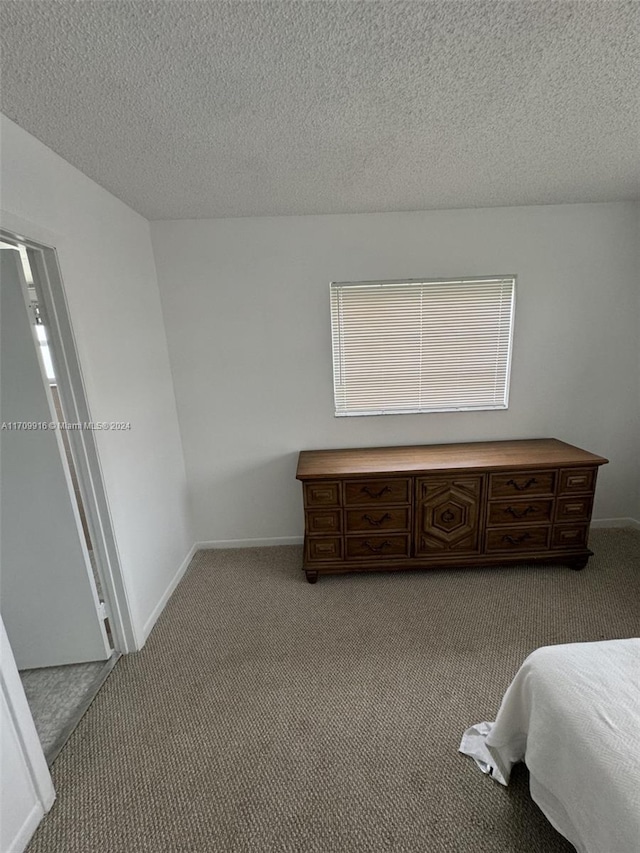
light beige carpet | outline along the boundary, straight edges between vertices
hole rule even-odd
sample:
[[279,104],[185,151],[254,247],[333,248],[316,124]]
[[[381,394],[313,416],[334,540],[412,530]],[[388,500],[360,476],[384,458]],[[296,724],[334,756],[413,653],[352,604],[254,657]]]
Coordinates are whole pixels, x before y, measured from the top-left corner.
[[494,717],[503,692],[525,656],[539,645],[633,636],[640,632],[640,531],[612,530],[592,533],[593,558],[582,573],[555,566],[322,577],[314,587],[304,581],[299,546],[198,553],[141,653],[123,657],[53,766],[58,800],[29,845],[31,853],[268,853],[424,852],[565,853],[574,849],[553,830],[529,797],[526,769],[519,769],[507,790],[481,774],[470,759],[457,752],[462,732],[469,724]]

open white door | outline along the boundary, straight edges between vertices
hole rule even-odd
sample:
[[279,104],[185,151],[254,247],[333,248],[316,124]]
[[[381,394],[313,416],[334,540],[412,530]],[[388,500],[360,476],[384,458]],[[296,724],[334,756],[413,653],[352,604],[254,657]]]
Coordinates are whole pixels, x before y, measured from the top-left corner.
[[1,479],[0,516],[2,539],[1,612],[18,669],[23,669],[108,659],[111,653],[70,477],[59,430],[35,426],[58,421],[37,349],[33,324],[25,300],[25,285],[18,250],[0,249],[0,435]]

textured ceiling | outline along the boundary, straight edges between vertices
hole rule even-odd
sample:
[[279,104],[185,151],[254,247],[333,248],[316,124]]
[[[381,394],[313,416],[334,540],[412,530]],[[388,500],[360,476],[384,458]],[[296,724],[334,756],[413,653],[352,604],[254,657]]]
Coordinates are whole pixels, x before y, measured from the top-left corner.
[[149,219],[382,211],[615,200],[640,197],[640,6],[637,2],[538,0],[430,2],[287,0],[272,2],[57,0],[1,0],[0,9],[2,40],[2,111],[90,177]]

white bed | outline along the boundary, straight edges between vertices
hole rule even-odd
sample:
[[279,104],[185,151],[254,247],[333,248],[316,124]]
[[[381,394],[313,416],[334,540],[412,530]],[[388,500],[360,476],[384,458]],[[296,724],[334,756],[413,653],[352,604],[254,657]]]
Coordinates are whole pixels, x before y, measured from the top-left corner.
[[529,770],[531,795],[553,826],[574,845],[579,853],[640,853],[640,638],[551,646],[536,649],[523,663],[505,694],[495,723],[481,723],[468,729],[463,736],[460,751],[473,757],[484,772],[506,786],[513,764],[524,760]]

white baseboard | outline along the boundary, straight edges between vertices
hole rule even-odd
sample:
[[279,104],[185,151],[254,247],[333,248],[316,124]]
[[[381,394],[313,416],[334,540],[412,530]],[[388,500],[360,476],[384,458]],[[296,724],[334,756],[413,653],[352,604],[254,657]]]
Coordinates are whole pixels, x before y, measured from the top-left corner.
[[640,521],[630,518],[615,518],[611,519],[596,519],[591,521],[591,528],[595,529],[604,528],[623,528],[630,527],[634,529],[640,530]]
[[196,547],[200,550],[211,549],[228,549],[272,546],[293,545],[303,545],[303,537],[279,537],[259,539],[242,539],[222,540],[204,541],[196,543]]
[[161,613],[175,589],[185,573],[192,559],[199,547],[198,543],[194,543],[178,569],[176,573],[166,589],[160,600],[143,626],[143,635],[139,648],[142,648]]
[[[299,536],[283,537],[198,541],[193,545],[144,626],[141,648],[144,644],[171,595],[182,578],[193,557],[198,550],[219,549],[232,549],[303,544],[303,537]],[[591,522],[591,527],[595,529],[602,528],[618,528],[629,527],[640,530],[640,521],[630,518],[616,518],[614,519],[596,519]]]
[[[244,548],[289,545],[303,545],[303,536],[297,537],[279,537],[259,539],[242,539],[199,541],[194,546],[194,550]],[[624,528],[628,527],[640,530],[640,521],[632,518],[593,519],[590,524],[592,529],[609,528]]]
[[6,853],[23,853],[41,821],[45,813],[42,806],[39,802],[34,805],[26,819],[16,835],[10,842],[6,849]]

